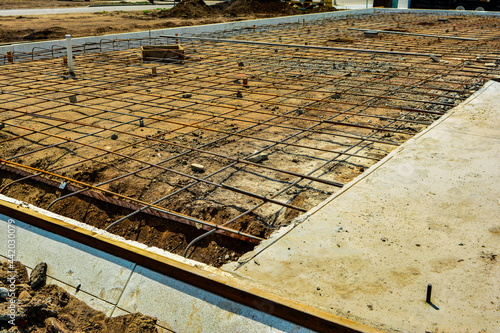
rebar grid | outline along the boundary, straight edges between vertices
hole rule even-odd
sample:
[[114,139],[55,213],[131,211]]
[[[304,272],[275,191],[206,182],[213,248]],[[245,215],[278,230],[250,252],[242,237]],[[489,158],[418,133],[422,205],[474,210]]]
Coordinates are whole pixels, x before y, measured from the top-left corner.
[[[438,20],[438,16],[397,14],[361,17],[275,27],[262,27],[243,31],[223,31],[203,38],[221,37],[218,41],[189,36],[166,36],[153,39],[160,44],[181,43],[186,51],[186,59],[175,62],[143,62],[138,48],[94,53],[79,53],[74,60],[76,77],[70,76],[61,58],[10,64],[2,67],[0,73],[0,163],[24,171],[24,177],[11,183],[5,181],[1,190],[5,192],[29,179],[44,177],[53,181],[71,183],[73,190],[47,205],[55,208],[73,195],[93,193],[94,197],[112,196],[138,206],[109,225],[109,229],[139,213],[157,211],[170,219],[199,227],[210,232],[196,238],[191,244],[215,232],[250,241],[258,241],[268,236],[273,229],[285,224],[323,200],[478,89],[486,78],[499,73],[500,47],[497,18],[447,17],[448,21]],[[368,38],[362,31],[352,29],[384,30],[464,38],[454,39],[391,33]],[[229,39],[267,43],[249,45],[233,42]],[[190,248],[187,240],[179,249],[187,256]],[[388,51],[388,53],[356,52],[352,49]],[[307,46],[329,46],[323,50]],[[131,43],[152,43],[150,39]]]

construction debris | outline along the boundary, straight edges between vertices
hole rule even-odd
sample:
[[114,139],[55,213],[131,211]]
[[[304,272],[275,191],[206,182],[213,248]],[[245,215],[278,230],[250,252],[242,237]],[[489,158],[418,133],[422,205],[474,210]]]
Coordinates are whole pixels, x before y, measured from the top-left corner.
[[203,172],[205,171],[205,167],[202,165],[193,163],[192,165],[191,163],[191,169],[196,172]]
[[29,284],[33,290],[35,290],[45,285],[46,281],[47,268],[47,264],[42,262],[37,265],[33,270],[30,276]]
[[433,62],[440,62],[440,59],[434,55],[431,55],[430,58],[431,58]]
[[268,160],[268,155],[264,154],[259,154],[247,158],[246,160],[253,163],[259,163],[263,161]]

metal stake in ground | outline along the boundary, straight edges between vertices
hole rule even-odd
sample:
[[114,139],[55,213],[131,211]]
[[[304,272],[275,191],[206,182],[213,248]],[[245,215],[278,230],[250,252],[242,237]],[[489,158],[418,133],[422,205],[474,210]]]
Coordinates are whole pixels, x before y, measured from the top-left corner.
[[427,288],[426,299],[426,303],[431,304],[431,300],[432,286],[431,284],[428,284]]

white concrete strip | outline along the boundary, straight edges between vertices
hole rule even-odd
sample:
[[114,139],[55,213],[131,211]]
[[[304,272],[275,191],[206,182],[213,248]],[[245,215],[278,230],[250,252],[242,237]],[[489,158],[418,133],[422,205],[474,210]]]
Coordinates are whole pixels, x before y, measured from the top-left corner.
[[[500,83],[490,81],[483,88],[418,135],[407,142],[310,213],[310,217],[277,240],[265,241],[246,260],[240,268],[236,265],[225,265],[223,269],[237,272],[242,278],[254,280],[261,288],[298,301],[304,304],[384,330],[410,332],[438,331],[449,332],[500,332],[500,267],[497,257],[500,253],[500,169],[498,165],[500,153],[500,131],[497,125],[500,120]],[[432,306],[425,303],[427,283],[433,284]]]

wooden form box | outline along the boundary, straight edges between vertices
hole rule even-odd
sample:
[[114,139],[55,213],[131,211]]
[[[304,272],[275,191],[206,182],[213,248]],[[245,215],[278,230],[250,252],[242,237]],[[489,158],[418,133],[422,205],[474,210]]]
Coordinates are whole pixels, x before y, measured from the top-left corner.
[[159,45],[141,46],[142,57],[143,61],[169,62],[174,61],[179,61],[184,60],[185,56],[184,55],[184,50],[182,46],[178,44],[174,45]]

